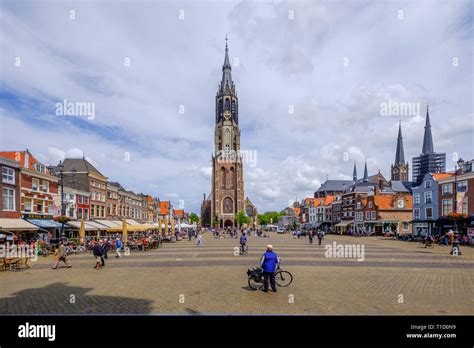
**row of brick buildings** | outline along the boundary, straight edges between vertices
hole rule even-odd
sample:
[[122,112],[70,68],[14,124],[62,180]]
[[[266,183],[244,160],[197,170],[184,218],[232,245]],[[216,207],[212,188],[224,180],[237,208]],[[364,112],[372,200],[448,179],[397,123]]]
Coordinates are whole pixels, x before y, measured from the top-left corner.
[[280,219],[279,224],[281,228],[318,228],[328,231],[332,230],[339,233],[358,231],[369,232],[377,234],[390,233],[424,235],[440,235],[454,228],[454,220],[460,232],[474,234],[474,183],[473,160],[462,163],[456,171],[444,173],[427,173],[419,186],[410,186],[407,182],[393,181],[386,181],[380,173],[360,180],[349,181],[339,180],[327,180],[315,194],[315,198],[307,198],[301,202],[296,202],[290,207],[285,209],[285,215]]
[[286,214],[280,220],[280,227],[298,227],[332,229],[338,232],[357,231],[380,233],[413,233],[417,235],[439,235],[457,227],[464,233],[474,234],[474,183],[473,160],[469,161],[457,160],[454,171],[446,172],[446,157],[444,153],[436,153],[434,149],[429,112],[427,107],[422,148],[421,154],[413,158],[413,177],[409,182],[409,166],[405,159],[401,123],[399,124],[395,160],[391,167],[391,181],[386,180],[381,173],[369,176],[365,165],[363,178],[358,180],[355,162],[352,180],[326,180],[315,193],[313,198],[307,198],[302,202],[285,209]]
[[[162,201],[158,198],[144,193],[136,193],[130,190],[126,190],[120,183],[111,181],[84,158],[67,158],[56,166],[46,166],[40,163],[27,149],[26,151],[6,151],[0,152],[0,164],[2,175],[0,182],[0,189],[2,196],[0,203],[0,229],[7,231],[26,231],[35,230],[34,225],[57,236],[60,225],[56,220],[59,216],[63,215],[74,221],[85,220],[90,225],[99,227],[98,222],[107,220],[119,221],[123,219],[132,220],[137,223],[156,223],[162,220],[169,220],[174,219],[184,222],[188,216],[183,209],[173,209],[170,201]],[[63,201],[61,210],[61,180],[63,184]]]

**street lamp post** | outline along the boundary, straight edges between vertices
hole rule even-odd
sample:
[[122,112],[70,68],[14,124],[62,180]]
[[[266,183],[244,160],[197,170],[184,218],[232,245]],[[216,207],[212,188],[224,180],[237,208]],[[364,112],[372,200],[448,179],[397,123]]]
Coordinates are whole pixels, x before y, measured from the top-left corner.
[[65,239],[64,224],[65,209],[64,208],[64,189],[63,176],[64,166],[61,160],[58,165],[58,167],[60,175],[61,198],[61,239]]
[[[454,236],[452,244],[452,248],[450,252],[451,255],[462,255],[458,239],[458,226],[457,222],[456,215],[453,216],[454,232]],[[458,172],[461,172],[463,167],[464,161],[460,158],[458,161],[459,169],[455,164],[454,181],[454,213],[457,213],[457,178]]]

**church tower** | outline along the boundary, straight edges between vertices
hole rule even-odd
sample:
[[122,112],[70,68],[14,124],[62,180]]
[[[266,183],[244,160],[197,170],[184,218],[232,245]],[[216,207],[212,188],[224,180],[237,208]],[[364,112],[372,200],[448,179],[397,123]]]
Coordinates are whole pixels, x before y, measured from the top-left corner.
[[392,164],[391,169],[391,181],[408,181],[409,170],[409,166],[407,162],[405,162],[404,153],[403,140],[401,128],[401,122],[400,120],[398,134],[396,151],[395,160],[394,164]]
[[222,69],[222,79],[215,98],[215,130],[214,135],[215,151],[212,157],[212,165],[211,210],[211,222],[214,226],[227,227],[236,226],[235,219],[235,215],[239,212],[245,210],[244,203],[244,195],[243,172],[242,158],[240,154],[240,130],[238,122],[238,100],[234,82],[231,75],[231,66],[228,53],[227,37],[226,42],[224,63]]

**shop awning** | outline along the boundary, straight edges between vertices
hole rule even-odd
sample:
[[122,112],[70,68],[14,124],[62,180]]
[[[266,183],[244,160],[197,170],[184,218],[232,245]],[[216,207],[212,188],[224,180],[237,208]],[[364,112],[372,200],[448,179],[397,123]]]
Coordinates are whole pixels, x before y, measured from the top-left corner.
[[337,227],[344,227],[350,225],[355,221],[352,220],[344,220],[346,221],[342,221],[335,225]]
[[122,222],[115,220],[94,220],[94,221],[99,223],[110,228],[122,227]]
[[127,224],[130,225],[140,225],[140,223],[139,223],[134,220],[130,219],[126,219]]
[[95,221],[88,221],[84,223],[92,227],[93,227],[97,230],[104,230],[108,229],[108,227]]
[[15,231],[28,230],[32,231],[39,230],[37,226],[22,219],[4,218],[0,218],[0,229],[3,229],[7,231]]
[[[67,224],[74,228],[80,229],[81,222],[79,221],[69,221]],[[86,231],[97,230],[96,228],[91,226],[87,224],[88,222],[89,221],[84,221],[84,226]]]
[[62,227],[61,223],[59,223],[53,220],[49,219],[28,219],[27,221],[41,228],[60,228]]

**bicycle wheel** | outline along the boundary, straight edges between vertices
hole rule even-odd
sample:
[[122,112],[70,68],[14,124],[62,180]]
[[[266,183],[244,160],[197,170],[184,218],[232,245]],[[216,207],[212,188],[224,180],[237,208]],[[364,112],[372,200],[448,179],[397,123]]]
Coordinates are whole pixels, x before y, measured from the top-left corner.
[[276,284],[281,287],[285,287],[290,285],[291,284],[293,280],[293,276],[287,271],[281,271],[281,270],[276,272],[275,277]]
[[251,290],[257,290],[263,287],[263,282],[259,282],[255,281],[252,277],[249,277],[248,280],[248,284]]

